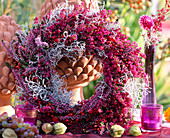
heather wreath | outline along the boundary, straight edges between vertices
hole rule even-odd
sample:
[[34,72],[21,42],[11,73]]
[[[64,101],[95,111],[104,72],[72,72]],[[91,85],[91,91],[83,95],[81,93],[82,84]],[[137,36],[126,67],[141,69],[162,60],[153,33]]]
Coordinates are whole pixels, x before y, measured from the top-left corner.
[[[68,130],[74,133],[82,133],[94,132],[98,133],[101,129],[105,133],[112,124],[118,124],[126,128],[131,123],[130,116],[130,110],[133,106],[131,102],[132,100],[128,92],[123,90],[124,85],[130,77],[141,78],[145,78],[145,73],[144,73],[142,60],[145,56],[141,51],[136,42],[131,42],[125,35],[120,32],[121,28],[116,22],[111,22],[107,20],[110,15],[110,13],[104,9],[95,12],[81,7],[83,6],[76,6],[72,9],[68,7],[64,8],[61,6],[46,14],[39,23],[37,17],[32,29],[25,32],[21,32],[17,34],[18,40],[11,43],[10,49],[6,48],[9,55],[14,59],[14,64],[10,66],[16,78],[17,90],[21,94],[20,99],[28,104],[36,105],[39,109],[39,114],[38,119],[44,122],[63,122],[68,128]],[[63,77],[61,77],[55,72],[55,67],[62,57],[67,57],[70,61],[88,51],[93,55],[102,63],[103,67],[102,81],[97,84],[95,94],[89,99],[81,101],[74,105],[70,105],[71,101],[70,98],[73,92],[67,90],[67,85]],[[124,75],[128,75],[126,78],[122,79]]]

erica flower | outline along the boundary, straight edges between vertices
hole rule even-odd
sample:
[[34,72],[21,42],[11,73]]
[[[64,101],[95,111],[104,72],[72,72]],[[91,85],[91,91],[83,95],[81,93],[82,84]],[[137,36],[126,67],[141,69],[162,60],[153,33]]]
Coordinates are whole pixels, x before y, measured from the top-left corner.
[[154,25],[153,19],[149,16],[148,15],[144,15],[140,17],[139,22],[140,25],[143,29],[148,30],[146,29],[150,30],[151,30],[151,29]]
[[75,34],[73,34],[72,37],[75,42],[77,39],[77,35]]
[[39,37],[35,38],[35,42],[37,46],[43,45],[42,44],[41,39],[42,38]]
[[35,17],[34,22],[34,24],[38,24],[39,23],[38,18],[39,17]]

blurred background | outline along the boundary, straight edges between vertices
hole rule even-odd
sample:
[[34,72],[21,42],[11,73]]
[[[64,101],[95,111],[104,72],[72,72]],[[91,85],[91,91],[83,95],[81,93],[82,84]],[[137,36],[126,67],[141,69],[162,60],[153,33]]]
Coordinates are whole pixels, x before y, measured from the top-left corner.
[[[129,38],[132,41],[136,41],[143,50],[144,47],[144,42],[140,32],[142,31],[139,26],[138,21],[141,15],[147,14],[148,15],[155,14],[157,10],[164,6],[164,0],[151,0],[153,1],[145,0],[101,0],[101,2],[105,3],[105,7],[108,11],[109,9],[113,10],[111,15],[110,20],[115,20],[122,24],[122,33],[126,34]],[[164,105],[164,111],[169,105],[170,107],[170,20],[166,21],[163,25],[163,30],[162,39],[160,43],[157,47],[155,66],[155,81],[157,97],[157,102],[160,104]],[[4,14],[9,15],[13,17],[17,24],[21,25],[23,24],[28,25],[32,23],[34,18],[39,15],[41,8],[41,6],[44,1],[45,0],[0,0],[0,16]],[[99,82],[97,81],[92,81],[94,82],[90,82],[88,86],[84,87],[84,96],[86,99],[92,96],[95,91],[95,85]]]

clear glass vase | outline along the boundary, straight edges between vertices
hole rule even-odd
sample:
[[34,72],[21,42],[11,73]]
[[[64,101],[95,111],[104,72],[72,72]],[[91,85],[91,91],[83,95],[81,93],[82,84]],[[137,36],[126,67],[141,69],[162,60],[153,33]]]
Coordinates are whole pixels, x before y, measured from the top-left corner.
[[142,104],[152,103],[154,104],[158,103],[156,101],[156,93],[155,86],[154,73],[155,57],[156,50],[156,46],[155,46],[149,45],[151,46],[145,46],[145,52],[146,56],[145,63],[145,69],[146,75],[150,78],[148,79],[149,81],[149,89],[148,87],[147,92],[148,94],[143,97],[143,101]]

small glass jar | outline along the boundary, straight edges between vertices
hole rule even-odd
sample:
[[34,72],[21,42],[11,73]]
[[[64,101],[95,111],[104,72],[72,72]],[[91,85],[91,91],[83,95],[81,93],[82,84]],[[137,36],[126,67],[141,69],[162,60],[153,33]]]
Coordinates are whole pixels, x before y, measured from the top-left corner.
[[162,120],[163,106],[159,104],[155,104],[149,103],[151,104],[143,104],[141,107],[141,120],[142,130],[158,131],[161,129],[162,125]]
[[19,117],[23,117],[24,119],[24,123],[29,123],[31,125],[36,125],[36,121],[38,112],[38,108],[33,106],[24,104],[25,105],[17,105],[15,108],[15,112],[18,118]]

